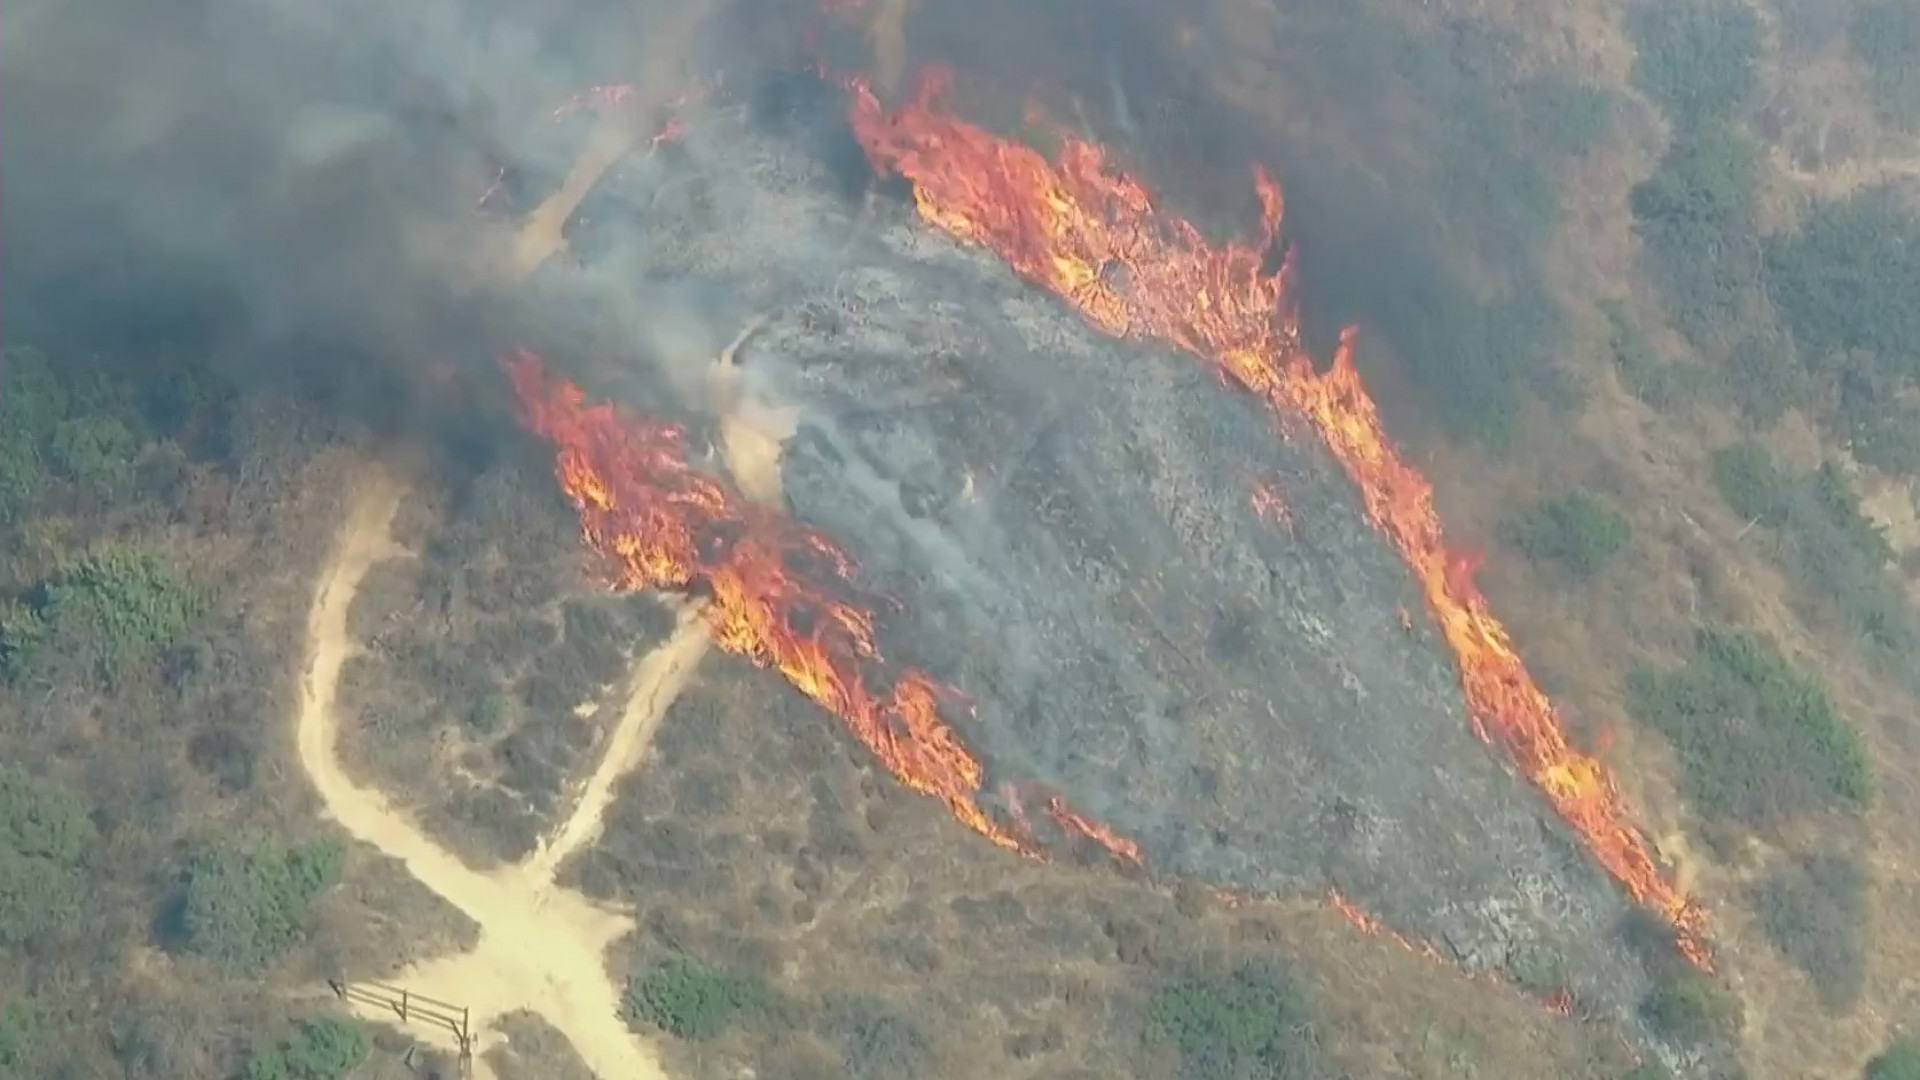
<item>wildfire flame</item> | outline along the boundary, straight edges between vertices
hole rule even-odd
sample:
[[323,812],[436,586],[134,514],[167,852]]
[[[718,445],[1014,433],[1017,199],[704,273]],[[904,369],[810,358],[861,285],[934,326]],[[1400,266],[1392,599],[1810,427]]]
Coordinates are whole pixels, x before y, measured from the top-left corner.
[[885,692],[868,680],[885,666],[873,642],[874,620],[854,582],[854,561],[825,536],[755,504],[689,465],[682,428],[625,413],[610,404],[589,404],[579,386],[547,375],[542,357],[522,349],[504,362],[529,429],[555,444],[557,478],[580,515],[586,542],[612,560],[619,589],[704,590],[717,642],[725,649],[780,671],[801,693],[842,719],[903,785],[945,802],[962,822],[1002,847],[1028,851],[1028,845],[990,817],[978,801],[986,769],[939,714],[940,702],[960,697],[917,669],[901,669]]
[[602,109],[616,107],[625,103],[631,99],[637,88],[631,83],[620,83],[593,86],[572,95],[550,112],[550,118],[557,122],[578,111],[585,109]]
[[1474,731],[1483,741],[1498,742],[1632,897],[1673,924],[1680,948],[1701,967],[1709,967],[1704,912],[1664,878],[1604,765],[1569,746],[1556,706],[1537,686],[1469,573],[1449,553],[1428,480],[1398,457],[1353,363],[1354,330],[1344,332],[1329,371],[1319,373],[1302,344],[1293,293],[1291,255],[1271,274],[1262,265],[1278,237],[1283,208],[1281,189],[1264,169],[1255,169],[1255,188],[1263,210],[1258,240],[1214,246],[1190,222],[1156,211],[1151,194],[1139,181],[1108,165],[1101,148],[1067,134],[1055,160],[958,118],[944,103],[951,76],[931,71],[913,101],[889,116],[865,82],[852,78],[851,123],[877,170],[898,172],[912,182],[917,209],[926,220],[957,237],[992,249],[1024,277],[1053,291],[1109,335],[1162,342],[1198,355],[1269,406],[1279,418],[1306,416],[1359,489],[1371,521],[1393,542],[1419,582],[1436,623],[1457,656]]
[[1417,941],[1387,926],[1377,917],[1365,911],[1336,889],[1329,891],[1328,901],[1335,911],[1357,928],[1370,935],[1386,937],[1408,951],[1417,953],[1432,961],[1441,962],[1443,958],[1436,948],[1428,942]]
[[1055,795],[1048,798],[1046,810],[1049,816],[1065,833],[1093,842],[1127,863],[1140,867],[1145,867],[1145,859],[1138,845],[1104,825],[1072,810],[1061,797]]
[[1291,513],[1287,504],[1277,487],[1268,481],[1256,480],[1249,499],[1257,515],[1268,521],[1282,526],[1291,532],[1292,528]]

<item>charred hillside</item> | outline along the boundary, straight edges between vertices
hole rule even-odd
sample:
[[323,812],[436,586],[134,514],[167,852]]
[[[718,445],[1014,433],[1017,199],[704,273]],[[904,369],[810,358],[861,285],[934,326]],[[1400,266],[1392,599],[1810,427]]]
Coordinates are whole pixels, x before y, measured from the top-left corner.
[[[1149,873],[1250,893],[1339,894],[1465,965],[1567,986],[1584,1006],[1625,1015],[1643,979],[1615,935],[1628,905],[1524,782],[1473,737],[1452,658],[1415,617],[1421,600],[1402,562],[1367,521],[1352,486],[1309,429],[1276,439],[1272,416],[1183,356],[1102,338],[1062,305],[1023,284],[993,258],[930,231],[897,199],[849,199],[843,146],[830,125],[771,125],[765,112],[716,104],[690,113],[683,140],[607,186],[575,242],[598,256],[567,284],[586,293],[668,278],[706,281],[732,314],[765,318],[736,356],[752,396],[800,411],[780,469],[787,509],[854,555],[862,583],[897,602],[878,611],[877,646],[890,662],[920,668],[973,700],[944,714],[988,768],[988,803],[1000,819],[1042,818],[1049,794],[1140,846]],[[592,381],[619,397],[625,378],[603,366]]]

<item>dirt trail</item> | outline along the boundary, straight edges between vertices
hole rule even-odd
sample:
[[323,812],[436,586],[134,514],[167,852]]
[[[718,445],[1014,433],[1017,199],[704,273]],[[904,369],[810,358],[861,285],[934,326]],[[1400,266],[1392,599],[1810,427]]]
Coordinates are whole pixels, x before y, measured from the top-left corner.
[[696,34],[713,5],[702,0],[681,0],[670,5],[648,26],[647,43],[636,69],[642,72],[625,101],[604,111],[586,149],[579,155],[560,188],[527,215],[514,235],[506,269],[511,279],[525,278],[551,257],[568,249],[564,228],[587,196],[598,184],[601,178],[630,150],[659,131],[675,97],[691,84],[685,73],[685,60],[692,52]]
[[526,871],[537,880],[552,881],[561,863],[597,839],[619,779],[637,767],[668,705],[677,698],[713,643],[703,604],[682,604],[676,633],[639,661],[631,677],[625,706],[613,733],[607,740],[600,763],[582,789],[570,818],[527,860]]
[[[413,991],[470,1008],[476,1039],[475,1077],[490,1080],[492,1073],[481,1055],[499,1039],[489,1035],[491,1020],[505,1013],[528,1008],[566,1036],[600,1080],[644,1080],[664,1077],[655,1053],[620,1020],[620,994],[605,966],[606,949],[634,928],[634,917],[554,885],[554,874],[566,856],[578,851],[596,835],[618,779],[640,761],[648,738],[708,648],[711,633],[697,605],[684,605],[675,634],[637,663],[622,716],[568,821],[527,862],[486,871],[474,870],[430,838],[382,792],[359,785],[342,770],[337,759],[338,717],[335,708],[340,671],[359,648],[347,631],[347,615],[362,579],[374,563],[410,554],[393,543],[388,532],[402,493],[394,479],[376,472],[357,485],[333,561],[321,576],[309,621],[309,658],[302,685],[297,737],[299,757],[331,817],[360,840],[401,861],[416,879],[478,923],[481,938],[472,950],[414,965],[387,980]],[[414,1024],[408,1033],[455,1050],[451,1031]],[[395,1015],[373,1004],[353,1003],[354,1010],[370,1021],[395,1024]]]

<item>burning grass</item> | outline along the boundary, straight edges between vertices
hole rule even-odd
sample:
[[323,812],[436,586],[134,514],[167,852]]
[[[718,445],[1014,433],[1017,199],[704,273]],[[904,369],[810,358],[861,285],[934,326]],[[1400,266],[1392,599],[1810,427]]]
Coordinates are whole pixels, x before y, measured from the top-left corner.
[[930,224],[999,253],[1021,276],[1053,291],[1106,334],[1177,346],[1209,361],[1221,376],[1263,400],[1283,424],[1305,417],[1360,490],[1370,520],[1392,541],[1424,590],[1430,613],[1456,654],[1476,734],[1500,744],[1629,894],[1672,924],[1688,957],[1706,967],[1705,915],[1662,875],[1603,764],[1569,745],[1558,711],[1530,675],[1462,560],[1447,545],[1428,481],[1398,457],[1353,363],[1353,332],[1346,333],[1328,371],[1319,372],[1302,344],[1291,286],[1291,259],[1270,273],[1264,265],[1277,240],[1283,209],[1281,189],[1264,170],[1255,173],[1263,226],[1257,241],[1212,245],[1191,223],[1157,211],[1152,195],[1139,181],[1109,166],[1101,148],[1067,135],[1054,160],[957,117],[943,102],[949,79],[936,71],[904,108],[888,114],[864,83],[853,79],[852,124],[875,167],[912,180],[918,211]]
[[[682,428],[588,401],[579,386],[547,375],[543,358],[524,350],[505,361],[529,429],[556,445],[558,480],[578,511],[588,545],[612,559],[616,589],[659,589],[705,592],[717,642],[725,649],[777,670],[806,697],[843,720],[894,776],[911,789],[943,801],[962,822],[997,845],[1041,858],[1041,847],[1024,818],[1003,824],[982,803],[987,768],[941,714],[942,707],[965,706],[964,696],[915,668],[888,669],[875,644],[875,609],[885,601],[860,589],[853,559],[828,537],[755,503],[688,463]],[[1137,844],[1073,809],[1058,795],[1049,797],[1045,811],[1065,835],[1092,841],[1127,863],[1143,863]]]

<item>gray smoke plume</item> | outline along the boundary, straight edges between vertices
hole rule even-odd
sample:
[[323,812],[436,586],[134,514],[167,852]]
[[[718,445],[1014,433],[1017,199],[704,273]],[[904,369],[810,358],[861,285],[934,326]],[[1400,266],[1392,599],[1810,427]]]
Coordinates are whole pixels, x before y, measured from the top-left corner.
[[[174,5],[23,0],[0,15],[0,245],[8,341],[63,335],[85,348],[136,347],[154,338],[186,336],[249,371],[293,363],[330,364],[348,353],[381,365],[423,366],[426,361],[486,354],[512,283],[500,268],[510,223],[483,221],[474,202],[504,166],[511,166],[532,193],[513,209],[522,214],[565,175],[593,113],[561,125],[548,113],[593,84],[634,83],[642,119],[722,62],[742,56],[715,2],[501,4],[439,0],[397,5],[350,0],[190,0]],[[667,337],[701,338],[699,316],[682,290],[654,302],[678,307],[664,322],[630,310],[621,322],[659,326]],[[628,288],[629,306],[649,303],[646,289]]]

